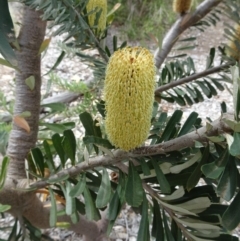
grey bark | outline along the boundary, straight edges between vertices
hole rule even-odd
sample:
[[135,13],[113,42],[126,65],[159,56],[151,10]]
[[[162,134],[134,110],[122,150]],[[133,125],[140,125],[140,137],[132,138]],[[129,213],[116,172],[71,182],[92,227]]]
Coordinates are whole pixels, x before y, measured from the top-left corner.
[[[34,147],[37,140],[40,103],[41,73],[40,65],[41,63],[41,57],[38,53],[45,36],[46,22],[41,20],[40,17],[41,13],[30,9],[31,8],[26,8],[23,20],[23,24],[18,39],[21,50],[16,52],[16,56],[17,58],[19,71],[16,72],[16,85],[15,98],[14,115],[18,115],[26,111],[30,111],[31,116],[26,119],[30,127],[30,133],[13,123],[8,145],[7,154],[11,160],[8,172],[8,178],[19,179],[26,177],[24,161],[28,154],[30,149]],[[34,76],[35,80],[35,86],[33,90],[30,89],[24,81],[31,76]]]

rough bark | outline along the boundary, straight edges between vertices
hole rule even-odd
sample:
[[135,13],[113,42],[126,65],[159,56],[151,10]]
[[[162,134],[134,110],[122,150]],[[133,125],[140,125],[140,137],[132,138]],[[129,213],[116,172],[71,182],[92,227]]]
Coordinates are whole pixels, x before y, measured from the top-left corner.
[[[19,36],[18,40],[21,50],[16,52],[16,56],[18,61],[18,67],[20,71],[16,71],[16,89],[15,94],[14,117],[26,111],[30,111],[31,116],[26,119],[30,127],[30,133],[13,123],[9,139],[7,154],[11,159],[8,171],[8,178],[19,179],[26,177],[24,161],[30,149],[34,147],[37,140],[40,103],[41,73],[41,56],[38,54],[40,47],[45,35],[46,23],[45,21],[41,21],[40,17],[41,13],[30,9],[31,8],[26,8],[23,20],[23,24]],[[35,80],[35,86],[33,90],[30,89],[24,81],[31,76],[34,76]]]

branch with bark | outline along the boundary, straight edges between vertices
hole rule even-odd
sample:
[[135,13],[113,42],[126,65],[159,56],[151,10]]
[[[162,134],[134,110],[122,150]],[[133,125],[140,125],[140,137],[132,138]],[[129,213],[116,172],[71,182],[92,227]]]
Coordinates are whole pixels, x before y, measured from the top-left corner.
[[[88,160],[80,163],[70,168],[63,170],[56,174],[49,177],[48,180],[41,180],[34,183],[29,187],[38,189],[43,188],[47,186],[51,183],[60,178],[65,176],[69,176],[73,177],[83,172],[96,168],[96,167],[114,165],[130,158],[134,158],[139,157],[156,155],[161,154],[165,154],[172,151],[181,150],[185,148],[194,146],[196,141],[203,143],[209,141],[207,136],[216,136],[222,133],[227,132],[232,132],[232,129],[225,123],[223,119],[219,119],[211,123],[212,128],[209,130],[205,127],[200,128],[192,132],[177,138],[155,145],[139,147],[134,150],[130,152],[126,152],[121,150],[117,150],[113,151],[111,156],[109,155],[105,155],[92,157]],[[233,119],[233,115],[228,115],[227,118],[229,119]]]
[[193,13],[187,13],[183,15],[180,16],[180,17],[172,27],[167,34],[164,39],[163,42],[161,49],[159,47],[155,53],[155,65],[159,70],[161,66],[164,61],[170,52],[172,48],[182,33],[187,29],[196,23],[204,17],[215,7],[223,1],[224,0],[205,0],[205,1],[201,3]]

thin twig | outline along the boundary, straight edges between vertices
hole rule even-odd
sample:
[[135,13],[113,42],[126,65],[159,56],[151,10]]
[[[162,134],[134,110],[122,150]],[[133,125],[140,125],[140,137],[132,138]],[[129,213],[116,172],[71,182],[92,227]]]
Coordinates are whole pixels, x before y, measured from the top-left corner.
[[214,7],[215,7],[223,1],[224,0],[205,0],[205,1],[201,3],[193,13],[188,13],[180,17],[172,27],[169,31],[165,38],[164,37],[162,48],[157,50],[155,56],[155,64],[158,69],[160,68],[165,59],[180,36],[186,29],[190,27],[196,23],[209,13],[212,9]]
[[229,64],[226,64],[214,67],[203,71],[199,73],[194,74],[183,78],[176,81],[172,81],[172,82],[159,87],[155,90],[155,94],[157,94],[160,92],[162,92],[173,88],[174,87],[187,83],[192,81],[214,73],[216,73],[224,69],[228,68],[232,65],[234,64],[230,63],[227,63]]

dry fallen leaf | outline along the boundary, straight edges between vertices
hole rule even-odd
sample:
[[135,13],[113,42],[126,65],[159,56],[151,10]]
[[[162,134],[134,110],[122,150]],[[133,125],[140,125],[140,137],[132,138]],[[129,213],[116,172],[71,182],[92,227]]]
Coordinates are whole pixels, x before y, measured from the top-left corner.
[[19,127],[25,130],[26,130],[26,132],[30,133],[30,127],[28,123],[23,117],[19,116],[14,116],[13,119],[14,123]]

